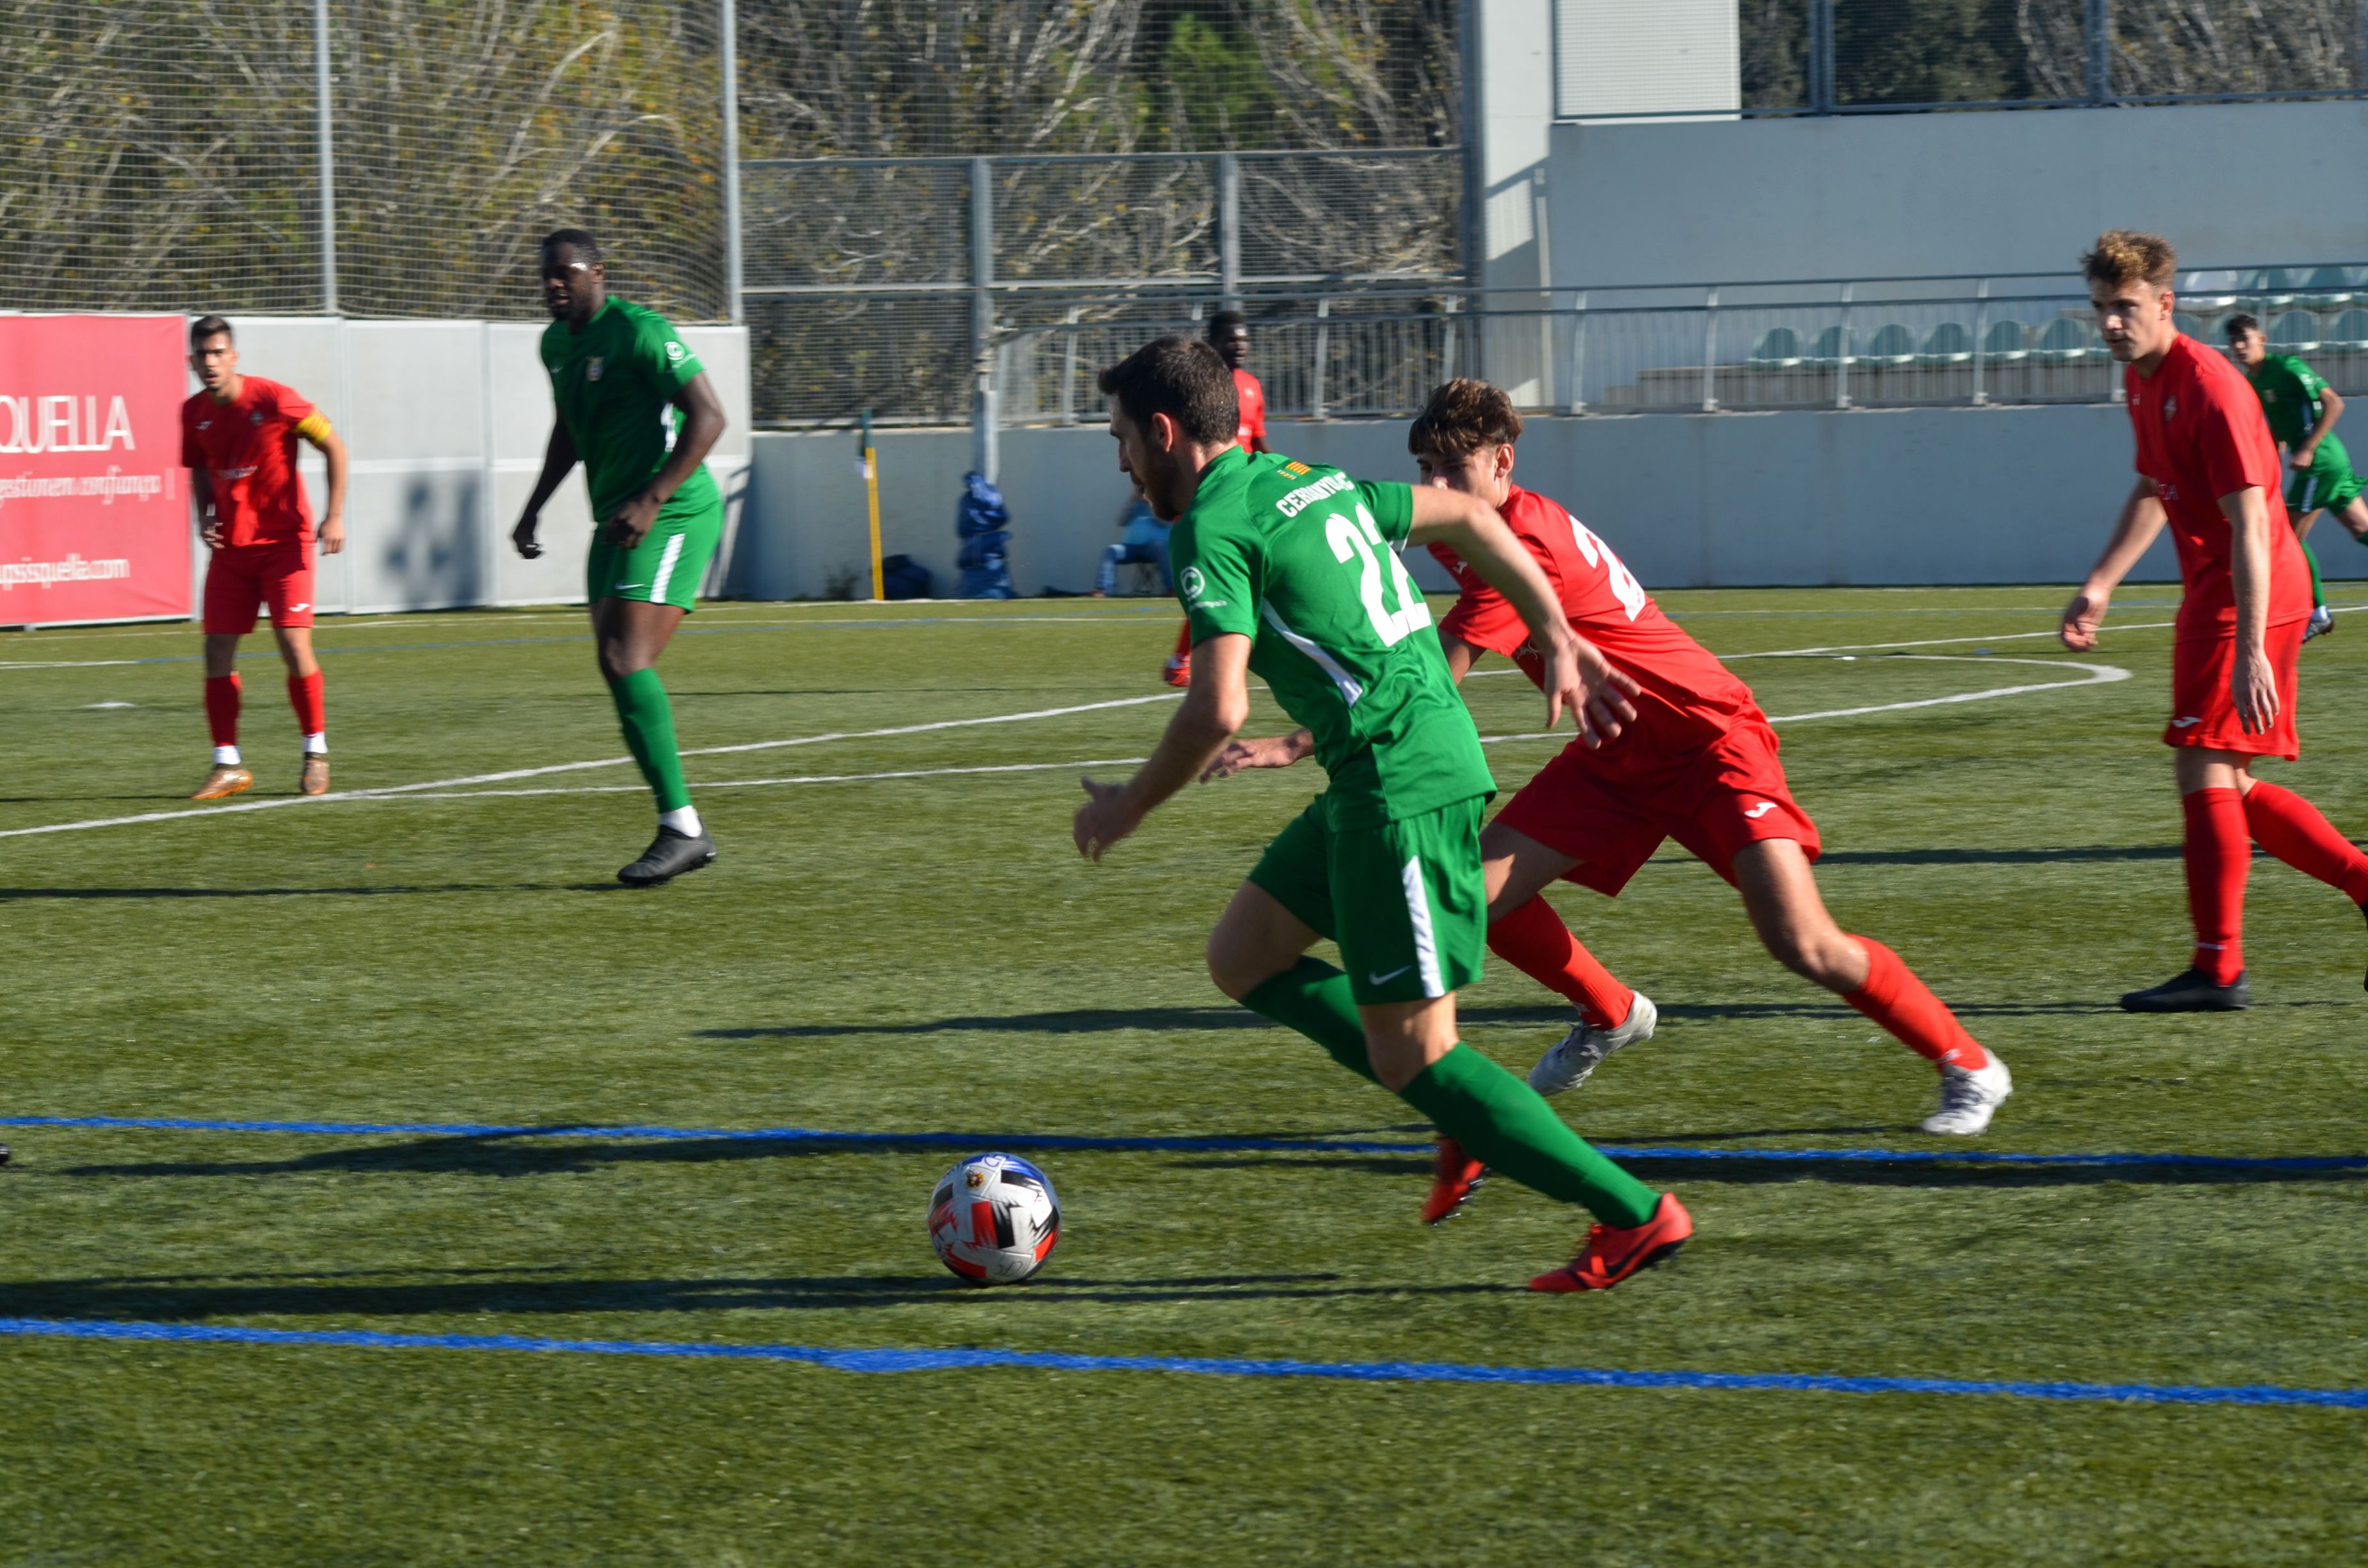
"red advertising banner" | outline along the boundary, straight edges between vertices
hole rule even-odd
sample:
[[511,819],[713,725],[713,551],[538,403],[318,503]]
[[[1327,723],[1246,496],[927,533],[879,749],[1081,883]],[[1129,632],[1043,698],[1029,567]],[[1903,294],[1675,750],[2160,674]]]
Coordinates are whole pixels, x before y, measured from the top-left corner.
[[191,614],[191,523],[185,474],[179,465],[179,415],[188,382],[183,315],[0,316],[0,626]]

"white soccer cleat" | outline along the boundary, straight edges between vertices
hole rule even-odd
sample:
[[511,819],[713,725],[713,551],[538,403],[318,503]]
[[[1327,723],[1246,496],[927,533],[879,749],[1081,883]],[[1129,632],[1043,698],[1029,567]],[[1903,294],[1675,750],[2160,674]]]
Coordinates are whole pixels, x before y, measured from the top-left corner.
[[2307,642],[2335,630],[2334,615],[2330,608],[2323,604],[2314,608],[2305,627],[2304,640]]
[[1941,1102],[1939,1110],[1921,1123],[1921,1131],[1931,1135],[1976,1136],[1987,1130],[1998,1107],[2012,1093],[2012,1080],[2005,1062],[1992,1052],[1986,1066],[1975,1071],[1945,1064],[1941,1067]]
[[1539,1060],[1528,1076],[1529,1085],[1541,1095],[1554,1096],[1582,1085],[1605,1057],[1630,1044],[1652,1038],[1657,1026],[1657,1010],[1649,996],[1634,992],[1627,1017],[1614,1028],[1601,1028],[1582,1020]]

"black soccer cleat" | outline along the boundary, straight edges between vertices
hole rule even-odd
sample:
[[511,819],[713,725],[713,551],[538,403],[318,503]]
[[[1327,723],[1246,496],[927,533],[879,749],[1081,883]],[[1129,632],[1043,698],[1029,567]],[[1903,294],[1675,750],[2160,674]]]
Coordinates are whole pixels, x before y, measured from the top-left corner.
[[11,1152],[7,1146],[0,1143],[0,1165],[5,1165],[8,1164],[11,1158]]
[[2249,990],[2242,970],[2231,983],[2222,986],[2212,982],[2201,970],[2192,967],[2173,979],[2156,987],[2124,994],[2119,1003],[2124,1011],[2146,1013],[2207,1012],[2244,1010],[2249,1006]]
[[628,886],[647,887],[660,885],[679,875],[702,868],[716,859],[716,850],[711,838],[702,832],[695,837],[662,824],[650,846],[639,859],[617,872],[618,880]]

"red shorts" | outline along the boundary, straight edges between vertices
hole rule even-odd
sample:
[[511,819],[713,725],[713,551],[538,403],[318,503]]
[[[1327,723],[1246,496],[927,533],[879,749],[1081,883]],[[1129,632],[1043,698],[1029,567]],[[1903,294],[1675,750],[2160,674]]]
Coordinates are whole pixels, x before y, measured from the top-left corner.
[[1754,841],[1779,838],[1795,839],[1813,861],[1822,848],[1816,826],[1792,798],[1779,758],[1779,738],[1764,722],[1740,722],[1714,744],[1680,760],[1666,773],[1634,778],[1608,776],[1579,743],[1567,747],[1515,795],[1495,820],[1578,862],[1564,879],[1615,897],[1667,838],[1673,838],[1732,883],[1733,856]]
[[2176,747],[2198,747],[2294,760],[2300,755],[2295,717],[2299,655],[2307,622],[2298,619],[2268,628],[2266,649],[2275,673],[2280,711],[2268,732],[2248,734],[2240,722],[2230,689],[2236,647],[2234,635],[2180,641],[2174,643],[2172,716],[2161,736],[2165,744]]
[[208,635],[244,635],[254,631],[259,607],[268,604],[275,628],[310,628],[313,623],[314,564],[312,546],[306,541],[283,541],[217,550],[210,556],[203,594],[202,630]]

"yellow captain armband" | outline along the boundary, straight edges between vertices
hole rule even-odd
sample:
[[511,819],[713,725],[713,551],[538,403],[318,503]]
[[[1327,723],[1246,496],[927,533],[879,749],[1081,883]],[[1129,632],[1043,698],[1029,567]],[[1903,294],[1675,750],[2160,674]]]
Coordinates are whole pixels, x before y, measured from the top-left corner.
[[317,447],[322,446],[331,431],[331,426],[324,416],[316,412],[304,417],[295,427],[296,435]]

